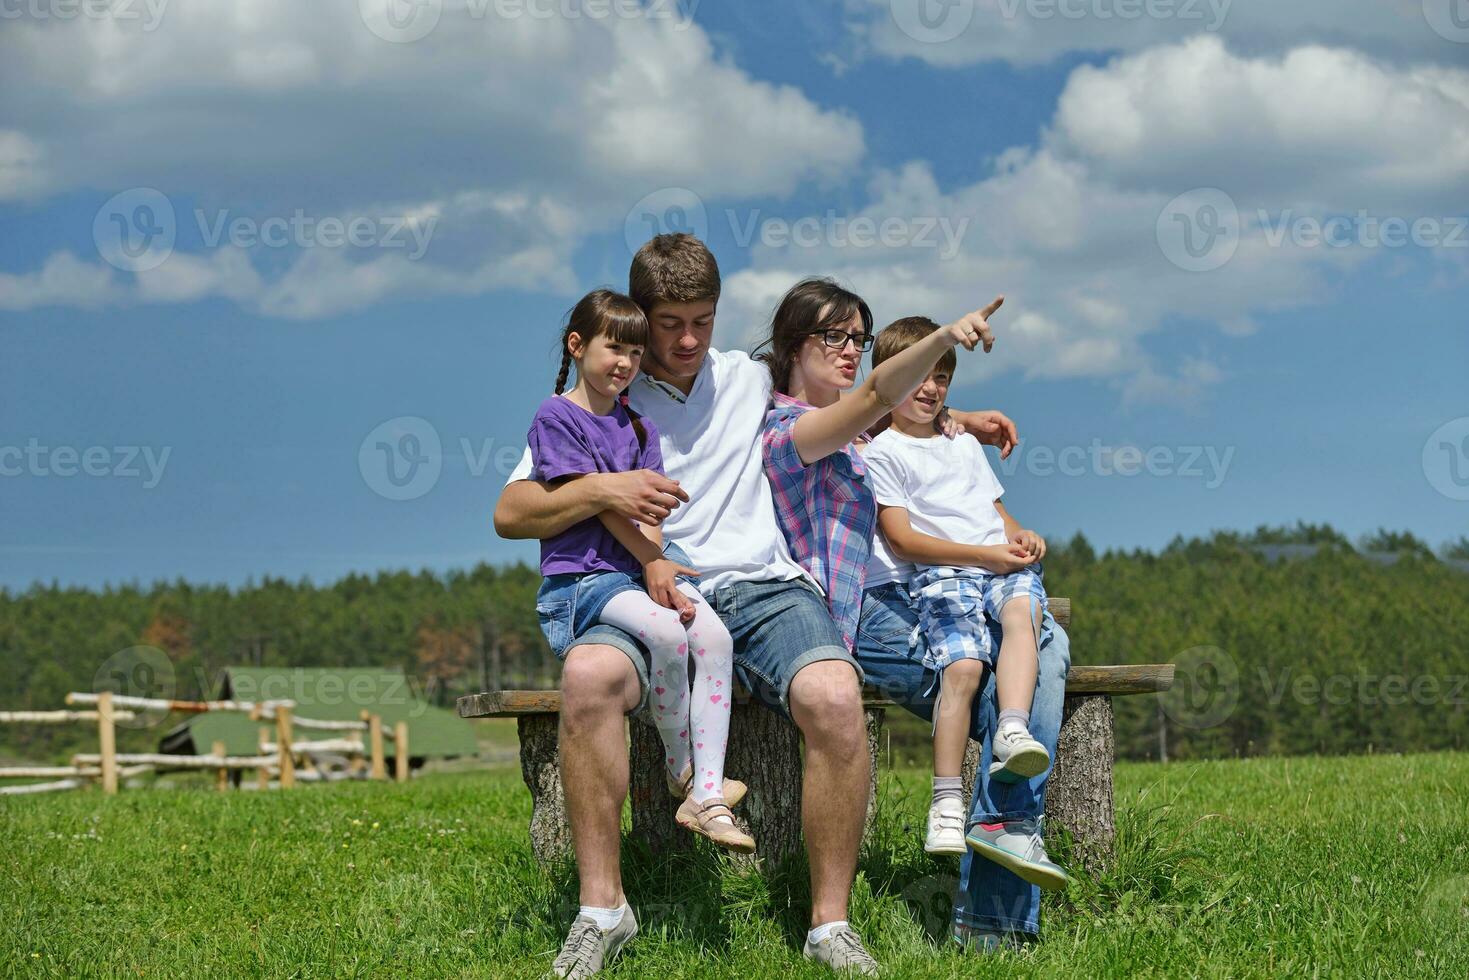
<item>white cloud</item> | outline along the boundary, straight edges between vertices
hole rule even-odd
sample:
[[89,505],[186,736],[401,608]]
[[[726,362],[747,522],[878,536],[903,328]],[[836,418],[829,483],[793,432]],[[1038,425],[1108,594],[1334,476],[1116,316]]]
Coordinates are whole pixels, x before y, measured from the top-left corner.
[[[1225,369],[1203,348],[1159,364],[1144,339],[1164,329],[1209,326],[1199,345],[1254,331],[1262,315],[1328,300],[1338,279],[1390,250],[1319,247],[1288,233],[1274,242],[1280,213],[1320,217],[1375,208],[1376,217],[1461,214],[1469,189],[1469,108],[1462,98],[1469,72],[1384,66],[1349,52],[1312,48],[1253,59],[1233,55],[1215,38],[1196,39],[1072,73],[1040,146],[1009,149],[997,157],[988,175],[968,185],[941,189],[927,163],[915,162],[875,177],[862,210],[843,219],[901,220],[913,227],[937,219],[968,227],[957,254],[947,259],[937,249],[906,246],[861,248],[829,238],[813,248],[757,246],[752,267],[730,278],[724,317],[743,327],[741,341],[757,340],[780,293],[802,274],[834,274],[869,299],[880,324],[916,312],[947,320],[980,306],[1003,290],[1008,302],[996,318],[998,344],[993,354],[963,359],[960,380],[1016,369],[1031,377],[1094,377],[1112,380],[1128,403],[1188,402],[1219,381]],[[1241,216],[1234,251],[1208,272],[1184,271],[1160,247],[1159,220],[1177,194],[1213,182],[1228,192]]]
[[[820,107],[794,88],[761,82],[717,54],[700,26],[655,17],[499,17],[495,10],[516,5],[447,0],[437,29],[414,43],[390,43],[369,31],[353,2],[192,0],[168,6],[155,31],[107,18],[9,19],[0,41],[0,91],[28,93],[2,102],[0,128],[0,198],[38,192],[43,146],[48,194],[158,187],[174,202],[180,221],[179,251],[131,292],[138,301],[183,302],[205,295],[241,296],[253,285],[257,308],[285,316],[321,316],[400,293],[473,292],[500,287],[568,288],[572,253],[586,235],[619,228],[633,203],[665,185],[690,187],[708,200],[787,196],[804,182],[842,180],[866,152],[861,125],[849,114]],[[314,217],[435,213],[434,247],[419,261],[375,250],[341,250],[332,255],[251,250],[245,261],[192,255],[199,245],[183,233],[195,208],[258,220],[303,211]]]

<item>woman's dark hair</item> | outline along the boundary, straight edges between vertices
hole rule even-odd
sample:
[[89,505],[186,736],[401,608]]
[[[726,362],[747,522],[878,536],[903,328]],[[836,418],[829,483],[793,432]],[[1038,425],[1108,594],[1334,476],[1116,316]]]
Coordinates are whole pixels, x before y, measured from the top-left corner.
[[[613,342],[647,347],[649,340],[648,321],[641,307],[629,297],[609,289],[601,288],[588,293],[571,309],[560,337],[561,362],[553,393],[560,395],[565,389],[572,360],[568,339],[574,332],[585,346],[598,336],[606,335]],[[628,407],[625,394],[621,402],[630,416],[641,448],[646,442],[646,433],[639,416]]]
[[791,371],[798,351],[808,336],[839,327],[856,315],[860,316],[865,334],[872,334],[873,318],[867,303],[854,293],[829,278],[814,277],[802,280],[787,292],[773,314],[769,335],[757,348],[757,358],[765,363],[771,372],[775,390],[782,393],[788,393]]

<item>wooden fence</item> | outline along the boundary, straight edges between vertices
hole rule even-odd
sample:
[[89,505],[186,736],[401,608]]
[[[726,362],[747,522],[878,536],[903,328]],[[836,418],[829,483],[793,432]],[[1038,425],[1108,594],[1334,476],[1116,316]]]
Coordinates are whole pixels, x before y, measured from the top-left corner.
[[[105,692],[72,692],[65,697],[69,710],[0,712],[0,724],[51,724],[95,722],[98,729],[99,752],[74,754],[68,766],[0,766],[0,778],[50,779],[54,781],[0,787],[0,795],[19,795],[74,789],[99,781],[104,794],[117,794],[121,779],[150,772],[188,770],[215,770],[217,789],[227,789],[231,771],[255,770],[260,789],[266,789],[274,774],[281,789],[293,788],[297,781],[331,781],[350,778],[387,779],[384,744],[388,738],[395,742],[394,778],[401,783],[409,778],[409,738],[406,722],[399,722],[386,731],[379,716],[363,709],[359,721],[298,718],[293,702],[182,701],[136,697]],[[222,711],[246,713],[252,720],[274,722],[260,728],[258,754],[251,756],[227,756],[223,742],[215,741],[209,754],[119,753],[116,748],[116,722],[135,720],[137,712],[154,710],[199,713]],[[346,772],[333,771],[323,763],[331,757],[345,755],[349,761]],[[306,739],[296,737],[296,729],[341,733],[328,738]]]

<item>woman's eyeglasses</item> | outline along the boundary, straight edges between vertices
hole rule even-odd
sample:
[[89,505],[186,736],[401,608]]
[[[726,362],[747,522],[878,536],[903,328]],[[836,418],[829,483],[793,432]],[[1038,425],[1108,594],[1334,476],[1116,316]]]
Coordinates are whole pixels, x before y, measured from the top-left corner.
[[853,334],[837,328],[816,333],[827,347],[837,350],[843,350],[849,342],[853,343],[859,352],[868,352],[874,344],[874,335],[865,333],[861,334]]

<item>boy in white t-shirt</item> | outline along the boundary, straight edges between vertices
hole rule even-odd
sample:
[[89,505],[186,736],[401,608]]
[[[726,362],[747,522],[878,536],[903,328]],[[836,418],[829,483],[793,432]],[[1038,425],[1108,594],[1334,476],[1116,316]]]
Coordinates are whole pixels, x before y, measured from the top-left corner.
[[[1004,782],[1039,776],[1051,764],[1048,752],[1029,732],[1029,715],[1037,679],[1038,648],[1046,602],[1040,562],[1047,546],[1039,535],[1020,526],[1000,502],[1003,492],[980,443],[967,433],[950,440],[939,435],[933,422],[942,411],[956,361],[952,351],[936,365],[925,383],[892,411],[891,426],[873,439],[863,456],[879,510],[879,537],[874,560],[881,562],[885,545],[892,558],[913,562],[917,569],[909,584],[922,640],[928,645],[923,664],[938,674],[939,699],[934,712],[934,788],[925,846],[929,853],[962,854],[967,846],[961,772],[973,704],[988,665],[995,671],[998,724],[989,775]],[[875,366],[936,330],[939,325],[922,316],[897,320],[878,334],[872,359]],[[988,845],[982,826],[968,835],[968,846],[984,854]]]

